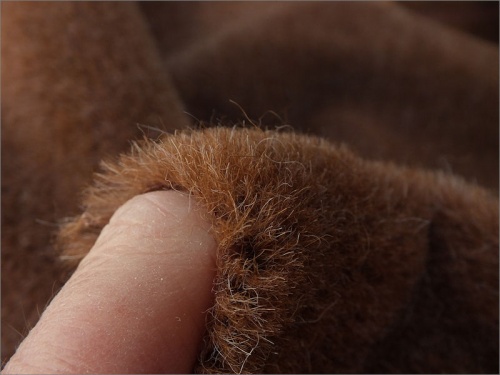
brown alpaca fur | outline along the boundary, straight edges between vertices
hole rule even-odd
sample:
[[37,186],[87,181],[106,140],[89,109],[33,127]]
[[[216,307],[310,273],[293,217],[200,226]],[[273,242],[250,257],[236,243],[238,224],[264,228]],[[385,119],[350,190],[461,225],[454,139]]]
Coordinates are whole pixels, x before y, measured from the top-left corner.
[[[64,267],[84,255],[115,208],[134,194],[153,189],[184,189],[201,199],[217,223],[213,229],[220,246],[216,301],[198,372],[280,371],[299,372],[498,372],[498,3],[466,2],[462,3],[326,2],[1,2],[2,65],[2,366],[10,357],[45,307],[70,274]],[[205,124],[249,124],[249,116],[270,129],[290,123],[297,132],[226,129],[190,130],[139,143],[117,162],[132,140]],[[66,261],[61,263],[53,244],[61,217],[67,218],[60,240]],[[110,161],[92,185],[92,175],[102,159]],[[82,189],[88,185],[84,207],[80,207]]]
[[63,227],[60,239],[69,259],[81,259],[91,247],[100,231],[117,208],[135,195],[158,189],[174,189],[188,192],[204,205],[214,220],[213,233],[218,243],[217,262],[218,273],[214,285],[216,300],[208,324],[207,341],[197,369],[202,372],[329,372],[416,372],[497,371],[498,331],[498,201],[485,190],[465,184],[462,180],[439,173],[421,172],[360,159],[344,148],[335,147],[320,139],[279,132],[242,129],[215,128],[164,136],[160,141],[136,144],[129,155],[122,156],[118,163],[107,164],[85,196],[83,214]]
[[[179,5],[144,3],[162,49],[164,60],[183,101],[190,104],[189,111],[197,119],[208,120],[214,115],[235,121],[241,118],[241,110],[228,100],[238,102],[251,118],[258,118],[270,110],[303,131],[348,144],[363,157],[399,162],[413,166],[451,170],[498,190],[498,101],[498,46],[462,34],[387,2],[310,2],[282,3],[271,2],[264,7],[254,3],[206,5],[202,3]],[[174,14],[190,11],[198,18],[185,33],[175,34],[166,30]],[[180,54],[175,46],[172,35],[186,43]],[[477,150],[481,150],[481,163],[472,162]],[[271,115],[262,119],[269,124],[279,123]],[[457,8],[452,4],[448,14],[457,14]],[[483,114],[478,122],[477,113]]]
[[[51,245],[51,235],[60,217],[78,214],[79,192],[87,183],[100,159],[127,150],[129,141],[141,134],[137,122],[174,129],[189,123],[182,115],[180,104],[161,65],[144,20],[132,3],[123,3],[117,8],[111,3],[67,2],[44,3],[2,2],[2,267],[2,361],[10,357],[22,337],[35,322],[52,294],[59,289],[64,278]],[[124,48],[132,49],[133,53],[122,53]],[[119,44],[113,37],[119,34]]]

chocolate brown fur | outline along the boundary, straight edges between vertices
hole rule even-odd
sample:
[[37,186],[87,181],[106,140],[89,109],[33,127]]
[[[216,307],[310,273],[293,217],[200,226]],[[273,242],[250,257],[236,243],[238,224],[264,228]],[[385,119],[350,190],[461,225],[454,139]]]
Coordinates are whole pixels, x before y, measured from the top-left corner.
[[[50,240],[60,218],[79,214],[80,193],[102,158],[112,160],[143,132],[156,136],[149,126],[139,129],[137,123],[172,131],[215,119],[248,124],[247,117],[262,118],[262,124],[292,124],[297,131],[320,136],[331,141],[250,130],[247,147],[257,154],[245,160],[261,160],[262,174],[214,145],[214,140],[229,136],[222,130],[187,133],[167,138],[177,146],[197,140],[194,150],[213,145],[219,152],[210,164],[177,164],[177,177],[188,176],[175,189],[192,189],[194,185],[220,184],[222,211],[213,211],[218,219],[217,235],[227,239],[221,272],[235,271],[234,284],[263,267],[285,275],[292,289],[278,279],[267,278],[272,287],[291,294],[278,300],[269,290],[259,292],[259,303],[268,306],[275,301],[277,310],[261,311],[272,346],[263,339],[249,358],[236,347],[249,351],[264,332],[233,318],[239,340],[249,329],[253,342],[227,345],[227,327],[212,322],[209,340],[198,371],[280,371],[465,372],[498,372],[498,254],[489,248],[497,247],[498,135],[498,44],[486,41],[498,39],[498,4],[464,3],[459,10],[454,4],[346,3],[199,3],[2,2],[2,363],[7,360],[66,277]],[[131,169],[117,166],[127,177],[103,173],[115,186],[102,179],[90,190],[88,212],[66,230],[68,256],[84,254],[115,207],[134,192],[168,187],[163,175],[155,177],[159,185],[151,184],[150,173],[173,168],[172,164],[156,164],[146,156],[172,146],[147,144],[134,152],[149,163],[150,171],[141,168],[136,157],[122,156]],[[299,249],[290,259],[262,254],[253,263],[253,248],[278,244]],[[219,182],[186,173],[190,168],[203,169],[227,159],[234,168],[227,176],[215,169],[210,172]],[[245,171],[269,198],[262,224],[253,219],[266,197],[251,201],[253,188],[243,183]],[[409,252],[408,258],[379,258],[392,249]],[[229,302],[227,291],[219,293],[218,315]],[[204,187],[192,192],[199,197],[204,190],[206,206],[216,204]],[[493,37],[477,38],[484,26],[494,30]],[[276,162],[257,157],[267,147]],[[233,138],[243,144],[245,131],[234,130]],[[209,357],[218,342],[224,356]],[[264,136],[279,139],[283,147],[272,141],[254,142]],[[302,182],[310,194],[290,190]],[[297,240],[299,228],[315,233]],[[346,142],[358,157],[339,146]],[[207,152],[191,156],[201,163]],[[338,269],[337,273],[324,275],[325,269]],[[426,172],[409,169],[422,167],[435,170]],[[318,192],[326,195],[318,207]],[[96,205],[99,196],[111,200]],[[236,291],[248,297],[248,287]],[[133,176],[145,178],[129,185]],[[279,116],[262,116],[268,111],[276,112]],[[459,178],[438,170],[453,171]],[[419,8],[426,17],[410,10]]]
[[[199,120],[209,121],[213,115],[234,121],[242,119],[241,110],[229,101],[236,101],[251,118],[258,118],[268,111],[276,112],[289,123],[308,133],[347,143],[363,157],[401,163],[412,166],[450,170],[498,191],[498,101],[498,81],[499,63],[498,46],[456,31],[390,2],[295,2],[291,3],[270,3],[265,6],[256,3],[204,5],[199,3],[180,5],[150,3],[144,6],[158,38],[165,64],[183,101],[189,103],[189,112]],[[194,21],[181,28],[179,39],[183,41],[183,49],[179,53],[172,41],[173,30],[165,30],[176,11],[180,13],[191,11]],[[264,116],[268,124],[282,125],[271,116]],[[450,16],[458,10],[451,4],[449,11]],[[157,11],[151,15],[156,7],[165,7],[165,12]],[[475,160],[480,149],[481,160]]]
[[60,217],[77,214],[81,188],[88,183],[101,158],[127,150],[130,141],[141,134],[138,123],[159,126],[161,121],[165,129],[181,128],[189,122],[183,117],[180,103],[161,64],[147,25],[134,4],[74,2],[2,2],[2,265],[2,361],[10,357],[22,338],[35,323],[50,298],[60,287],[65,278],[51,244],[52,233]]
[[217,255],[217,275],[214,288],[216,298],[209,322],[205,347],[197,369],[202,372],[415,372],[496,372],[498,344],[498,201],[487,192],[451,176],[411,170],[362,160],[344,148],[336,147],[322,140],[289,133],[241,129],[214,128],[165,136],[159,143],[147,142],[135,146],[130,154],[122,156],[118,163],[106,164],[86,196],[84,213],[64,228],[60,237],[67,257],[79,259],[90,249],[100,230],[119,206],[135,195],[158,189],[175,189],[188,192],[205,207],[214,220],[213,233],[219,245]]

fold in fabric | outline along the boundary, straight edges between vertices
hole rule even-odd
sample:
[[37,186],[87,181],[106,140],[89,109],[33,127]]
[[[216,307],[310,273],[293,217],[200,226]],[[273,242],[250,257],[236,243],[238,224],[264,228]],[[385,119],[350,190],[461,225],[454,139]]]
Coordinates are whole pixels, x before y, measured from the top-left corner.
[[299,373],[310,372],[458,372],[464,369],[494,371],[498,349],[498,306],[497,302],[498,266],[498,200],[487,191],[467,184],[460,178],[363,160],[345,148],[335,146],[322,139],[284,132],[218,127],[163,136],[162,140],[136,143],[129,154],[121,156],[118,162],[105,164],[86,194],[83,214],[66,224],[61,233],[60,244],[68,258],[77,259],[84,256],[115,210],[132,196],[153,190],[173,189],[187,192],[207,209],[213,221],[213,234],[217,242],[217,276],[214,284],[215,304],[211,311],[203,350],[196,370],[210,373],[273,372]]
[[[2,363],[6,362],[67,277],[52,243],[60,218],[79,216],[65,226],[59,241],[66,257],[78,263],[118,205],[138,193],[158,189],[180,189],[203,201],[215,221],[214,233],[219,243],[219,274],[215,288],[217,294],[197,372],[213,372],[498,372],[498,85],[498,2],[118,2],[3,2],[1,15],[2,41]],[[115,160],[134,140],[193,127],[201,124],[239,125],[235,129],[191,130],[140,143],[118,161],[108,162],[87,193],[83,211],[79,206],[82,188],[89,185],[101,159]],[[293,128],[295,132],[240,129],[254,123],[273,129]]]

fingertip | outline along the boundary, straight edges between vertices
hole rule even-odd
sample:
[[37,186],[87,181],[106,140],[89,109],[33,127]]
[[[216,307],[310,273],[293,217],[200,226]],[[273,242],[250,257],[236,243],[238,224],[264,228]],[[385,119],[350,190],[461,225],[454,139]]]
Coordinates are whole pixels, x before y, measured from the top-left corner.
[[213,305],[212,285],[215,274],[215,256],[216,244],[210,232],[211,224],[206,213],[193,197],[175,191],[160,191],[145,194],[133,198],[117,210],[92,249],[71,278],[45,311],[40,320],[5,368],[5,373],[25,373],[34,368],[54,373],[133,373],[190,372],[196,360],[205,325],[205,313]]

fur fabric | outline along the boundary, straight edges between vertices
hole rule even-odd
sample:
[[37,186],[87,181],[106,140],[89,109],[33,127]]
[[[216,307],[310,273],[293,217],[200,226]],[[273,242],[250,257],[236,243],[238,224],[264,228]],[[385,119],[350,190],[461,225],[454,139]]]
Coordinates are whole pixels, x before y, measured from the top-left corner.
[[465,367],[493,371],[498,352],[497,327],[498,241],[498,201],[485,190],[466,185],[461,179],[361,160],[343,148],[335,147],[320,139],[261,130],[215,128],[163,137],[158,143],[148,142],[134,147],[130,155],[122,156],[117,164],[108,164],[87,192],[83,214],[62,228],[61,245],[69,259],[79,259],[85,255],[115,210],[127,200],[138,194],[157,189],[175,189],[188,192],[205,206],[214,220],[213,233],[217,242],[217,277],[214,284],[215,302],[208,324],[207,341],[197,370],[210,373],[273,372],[366,372],[383,371],[438,372],[444,370],[460,373]]
[[[207,324],[207,334],[196,372],[498,372],[498,4],[330,3],[103,3],[81,2],[41,3],[3,2],[2,17],[2,362],[6,361],[44,307],[91,245],[116,208],[134,195],[156,189],[186,190],[203,203],[215,220],[213,232],[219,244],[216,301]],[[57,242],[65,260],[62,265],[53,244],[61,218],[65,218]],[[259,130],[249,118],[259,118],[259,126],[272,130]],[[103,158],[101,172],[91,178]]]

